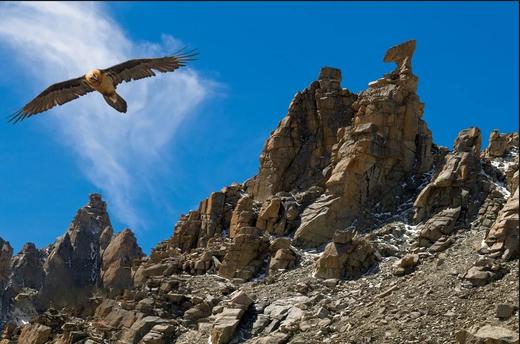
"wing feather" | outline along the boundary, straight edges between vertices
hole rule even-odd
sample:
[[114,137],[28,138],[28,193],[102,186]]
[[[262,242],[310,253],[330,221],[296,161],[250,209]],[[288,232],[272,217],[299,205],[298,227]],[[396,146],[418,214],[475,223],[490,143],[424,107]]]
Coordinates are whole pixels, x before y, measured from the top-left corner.
[[9,116],[8,121],[15,123],[47,110],[55,106],[64,104],[88,93],[94,90],[88,84],[83,76],[78,78],[73,79],[54,84],[50,86],[28,103],[20,110]]
[[130,60],[101,71],[112,79],[115,86],[123,82],[127,82],[155,76],[156,74],[154,70],[162,73],[171,72],[183,66],[189,61],[194,60],[198,53],[194,50],[190,51],[186,51],[183,49],[176,54],[169,56],[159,58],[139,59]]

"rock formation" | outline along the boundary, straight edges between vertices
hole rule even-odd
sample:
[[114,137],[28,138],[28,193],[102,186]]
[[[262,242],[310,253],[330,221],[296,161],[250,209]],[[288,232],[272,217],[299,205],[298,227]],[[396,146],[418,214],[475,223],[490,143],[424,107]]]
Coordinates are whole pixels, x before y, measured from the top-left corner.
[[137,243],[135,236],[129,229],[125,229],[112,239],[104,251],[102,258],[102,275],[103,287],[107,289],[112,289],[116,291],[127,289],[130,289],[133,285],[132,273],[131,269],[134,261],[144,255]]
[[172,236],[156,245],[149,256],[143,254],[130,228],[117,233],[111,225],[106,204],[99,194],[91,194],[87,205],[80,208],[66,232],[54,243],[41,250],[29,242],[15,257],[9,243],[0,238],[0,344],[31,343],[141,343],[145,344],[240,343],[422,343],[475,342],[518,343],[518,263],[519,252],[518,181],[518,133],[491,133],[488,147],[481,153],[481,135],[478,127],[460,131],[452,151],[432,144],[432,136],[422,117],[424,107],[417,94],[418,78],[411,72],[415,41],[408,41],[388,49],[383,62],[395,62],[396,68],[356,95],[341,86],[342,72],[332,67],[321,68],[317,80],[295,95],[285,116],[267,140],[261,154],[258,174],[241,184],[235,183],[211,194],[176,222]]
[[483,154],[484,157],[490,158],[503,157],[506,153],[511,152],[514,148],[518,149],[518,142],[519,138],[518,133],[502,134],[499,133],[498,130],[494,130],[489,137],[489,141],[488,146]]
[[254,276],[262,265],[267,255],[267,250],[269,246],[269,240],[265,237],[260,229],[253,227],[243,227],[240,231],[234,238],[232,244],[229,248],[220,268],[218,272],[219,275],[228,278],[240,278],[247,280]]
[[316,263],[316,277],[326,279],[336,279],[353,278],[358,277],[364,273],[375,264],[379,259],[379,254],[367,239],[357,236],[353,231],[336,231],[333,238],[332,242],[326,246],[321,256]]
[[336,133],[339,128],[344,127],[351,122],[353,115],[352,103],[356,100],[357,96],[345,89],[341,88],[340,83],[342,78],[340,70],[324,66],[320,72],[318,79],[303,91],[296,94],[291,103],[286,117],[280,122],[278,127],[271,135],[267,141],[260,157],[260,170],[252,183],[250,192],[257,200],[262,201],[282,191],[303,191],[313,186],[324,186],[326,178],[322,171],[329,165],[333,146],[336,141]]
[[41,302],[46,306],[52,304],[56,306],[67,306],[83,303],[91,294],[93,289],[101,284],[100,272],[101,260],[99,239],[105,228],[111,226],[105,203],[99,194],[92,194],[87,205],[79,210],[64,236],[56,242],[44,264],[45,274],[45,279],[41,293]]
[[519,239],[520,235],[519,222],[519,189],[517,188],[513,195],[509,198],[507,202],[501,210],[496,221],[487,234],[481,250],[485,253],[491,253],[505,259],[512,259],[520,257],[520,243]]
[[421,231],[422,245],[428,246],[444,235],[452,232],[457,221],[467,226],[475,216],[485,195],[480,178],[481,167],[480,162],[480,151],[481,137],[479,128],[471,128],[460,132],[456,140],[453,153],[446,156],[444,167],[440,172],[421,192],[415,201],[415,221],[421,221],[428,218]]
[[174,230],[174,234],[171,240],[174,247],[180,248],[182,252],[198,247],[204,247],[210,238],[225,236],[229,231],[233,211],[241,197],[242,187],[236,183],[220,191],[212,193],[207,199],[201,202],[198,210],[189,212],[189,214],[182,216],[176,225]]
[[416,93],[418,78],[411,73],[410,63],[415,47],[415,41],[410,41],[390,49],[384,60],[397,62],[397,69],[378,80],[370,83],[368,90],[362,92],[352,104],[354,113],[352,121],[337,131],[337,142],[332,149],[331,163],[325,184],[327,193],[316,201],[316,205],[305,210],[302,216],[302,223],[295,235],[295,241],[305,246],[315,246],[330,240],[335,228],[348,226],[357,222],[362,222],[365,215],[363,210],[379,204],[383,210],[396,209],[395,196],[399,191],[401,183],[414,174],[427,172],[432,167],[431,134],[422,118],[423,105]]
[[13,258],[11,265],[10,287],[20,291],[23,288],[30,288],[38,291],[42,288],[44,280],[45,274],[43,267],[44,254],[39,250],[36,247],[33,243],[26,243],[23,247],[21,252]]
[[11,260],[13,251],[9,243],[0,237],[0,325],[2,325],[4,319],[7,313],[8,302],[5,291],[6,286],[9,280]]

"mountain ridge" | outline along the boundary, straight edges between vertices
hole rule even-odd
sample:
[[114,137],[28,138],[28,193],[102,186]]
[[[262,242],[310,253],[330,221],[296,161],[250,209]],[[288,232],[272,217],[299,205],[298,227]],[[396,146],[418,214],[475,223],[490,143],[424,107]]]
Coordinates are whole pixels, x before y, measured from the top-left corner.
[[[322,67],[317,80],[295,95],[285,116],[266,141],[260,157],[259,173],[241,184],[235,183],[211,194],[195,209],[181,216],[170,237],[153,248],[149,257],[144,255],[130,229],[114,234],[105,203],[99,194],[91,194],[87,205],[79,209],[66,233],[43,251],[29,243],[14,257],[9,243],[0,238],[0,323],[4,329],[0,343],[197,343],[204,342],[293,343],[330,341],[334,343],[385,342],[471,342],[488,333],[506,338],[510,330],[518,332],[517,318],[518,265],[513,264],[518,257],[518,133],[503,134],[493,131],[486,149],[481,151],[482,136],[478,127],[461,130],[451,151],[432,142],[432,135],[422,117],[424,106],[417,94],[418,77],[412,73],[412,59],[416,42],[412,40],[388,49],[383,62],[393,62],[397,67],[356,95],[341,86],[341,70],[331,67]],[[458,307],[432,303],[428,295],[441,295]],[[482,298],[490,303],[480,315],[460,302],[482,306]],[[490,306],[498,295],[509,303],[497,305],[497,312]],[[416,304],[408,304],[403,290],[410,289]],[[479,244],[479,248],[467,247],[461,243]],[[443,280],[431,280],[424,271]],[[446,283],[455,291],[448,294]]]

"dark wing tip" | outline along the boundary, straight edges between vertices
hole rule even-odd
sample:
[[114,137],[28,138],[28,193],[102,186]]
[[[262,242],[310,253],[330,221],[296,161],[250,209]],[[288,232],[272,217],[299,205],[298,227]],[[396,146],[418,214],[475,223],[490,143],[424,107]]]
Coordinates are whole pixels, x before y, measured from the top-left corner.
[[31,115],[27,113],[22,109],[18,111],[17,111],[11,115],[10,114],[7,118],[9,124],[10,123],[14,124],[19,122],[30,116]]
[[187,47],[184,47],[172,55],[172,57],[174,57],[178,60],[181,65],[185,65],[186,62],[197,60],[198,54],[199,56],[199,51],[196,49],[189,49],[189,51]]

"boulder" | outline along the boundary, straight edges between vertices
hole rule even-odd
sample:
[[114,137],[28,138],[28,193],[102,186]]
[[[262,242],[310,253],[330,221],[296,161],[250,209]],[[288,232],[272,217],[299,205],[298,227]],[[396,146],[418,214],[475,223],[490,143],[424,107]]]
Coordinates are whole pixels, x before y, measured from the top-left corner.
[[428,247],[437,242],[441,237],[446,236],[450,234],[454,231],[454,227],[457,220],[461,211],[461,206],[456,208],[450,208],[444,209],[427,220],[421,227],[419,238],[419,244],[424,247]]
[[271,258],[269,266],[269,273],[272,274],[277,272],[284,271],[293,267],[294,267],[297,258],[295,253],[290,249],[279,249]]
[[496,316],[501,319],[507,319],[511,317],[518,309],[517,305],[506,303],[501,303],[496,305]]
[[469,330],[465,330],[459,331],[456,335],[456,342],[460,344],[519,344],[519,337],[518,333],[506,328],[495,326],[489,325],[485,325],[477,329],[473,328]]
[[415,270],[415,268],[419,263],[419,256],[416,254],[407,254],[402,258],[397,261],[393,264],[393,271],[394,275],[401,276],[405,274],[409,273]]
[[489,259],[484,258],[477,261],[464,275],[464,279],[468,280],[473,286],[478,287],[485,285],[501,278],[508,272],[508,268],[502,264]]
[[355,278],[360,276],[378,262],[379,256],[375,248],[366,238],[351,234],[346,234],[342,231],[333,236],[339,241],[344,242],[346,238],[352,237],[350,242],[343,243],[332,242],[328,244],[316,263],[316,277],[323,279],[332,279]]
[[210,344],[226,344],[230,342],[241,319],[247,310],[254,301],[244,292],[239,290],[230,295],[231,299],[228,307],[225,307],[221,312],[216,315],[215,321],[212,327],[210,338]]
[[52,330],[50,327],[41,324],[35,323],[37,324],[31,324],[23,327],[19,336],[18,341],[19,344],[42,344],[46,343],[51,336]]

